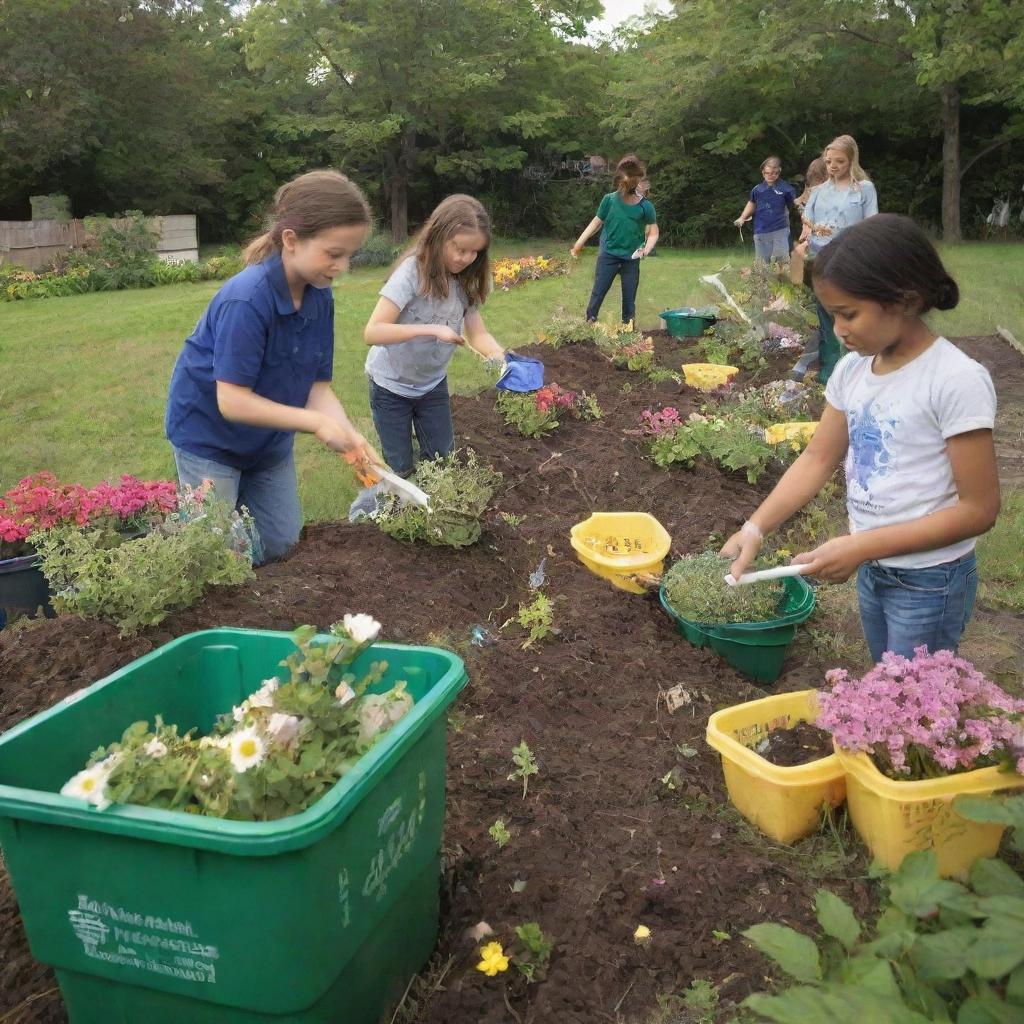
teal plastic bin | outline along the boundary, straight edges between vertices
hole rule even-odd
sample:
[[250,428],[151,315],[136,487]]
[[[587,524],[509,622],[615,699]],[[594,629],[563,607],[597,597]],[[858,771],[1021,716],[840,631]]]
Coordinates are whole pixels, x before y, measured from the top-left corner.
[[700,310],[689,307],[677,308],[679,309],[666,310],[659,314],[669,335],[674,338],[691,337],[697,337],[717,321],[717,315],[708,310]]
[[256,690],[264,678],[285,672],[278,663],[295,649],[288,633],[218,628],[181,637],[0,736],[0,841],[34,957],[55,968],[72,1024],[249,1024],[375,1024],[383,1007],[400,996],[410,976],[427,961],[437,938],[440,846],[444,811],[446,710],[467,681],[463,663],[455,654],[434,648],[376,644],[353,665],[354,673],[384,658],[389,670],[373,690],[384,690],[405,678],[415,706],[325,797],[301,814],[266,823],[228,821],[134,806],[116,806],[100,811],[58,794],[63,783],[82,767],[91,751],[119,737],[129,723],[161,714],[167,722],[208,731],[216,717]]
[[740,672],[762,682],[774,682],[781,674],[787,648],[795,636],[796,626],[811,615],[815,606],[814,590],[800,576],[784,578],[785,591],[779,615],[776,619],[755,623],[715,624],[696,623],[681,617],[669,604],[663,585],[660,590],[660,603],[679,631],[693,646],[708,646]]

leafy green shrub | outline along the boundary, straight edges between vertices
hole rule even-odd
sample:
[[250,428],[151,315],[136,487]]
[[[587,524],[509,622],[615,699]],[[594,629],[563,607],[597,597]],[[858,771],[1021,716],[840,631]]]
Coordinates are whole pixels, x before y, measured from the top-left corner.
[[728,470],[745,472],[748,482],[753,484],[772,463],[787,456],[786,446],[779,446],[783,451],[777,451],[766,443],[761,433],[753,431],[748,424],[736,419],[693,414],[688,422],[671,433],[653,438],[649,443],[649,453],[656,465],[664,467],[679,463],[689,468],[700,458],[707,458]]
[[366,239],[363,245],[351,258],[350,265],[352,268],[389,266],[398,256],[400,249],[386,234],[374,230]]
[[72,523],[34,534],[28,539],[41,558],[41,567],[53,593],[52,603],[56,611],[112,620],[127,635],[160,622],[172,611],[192,606],[210,585],[236,585],[253,578],[251,550],[236,550],[238,537],[245,534],[238,514],[228,505],[200,495],[198,504],[168,516],[164,522],[140,538],[126,539],[110,531],[82,530]]
[[1008,1024],[1024,1020],[1024,878],[999,859],[980,859],[973,864],[967,885],[938,877],[936,853],[930,850],[910,853],[888,880],[888,892],[873,928],[866,928],[842,899],[823,889],[816,896],[816,917],[823,936],[817,941],[790,928],[772,923],[757,924],[743,932],[746,938],[797,983],[775,995],[753,994],[742,1004],[760,1018],[782,1024],[856,1024],[860,1022],[990,1024]]
[[430,497],[430,510],[411,504],[403,505],[396,496],[385,497],[379,506],[375,521],[382,531],[398,540],[423,542],[435,546],[463,547],[475,543],[481,535],[481,519],[501,479],[501,474],[479,463],[473,450],[467,449],[464,461],[460,461],[457,452],[443,458],[421,461],[412,480]]
[[776,618],[785,592],[783,582],[776,580],[766,581],[740,586],[730,586],[724,582],[731,560],[710,551],[695,555],[685,556],[674,564],[663,577],[666,599],[679,616],[692,622],[716,624],[761,622]]
[[540,340],[556,348],[571,344],[591,343],[595,341],[596,333],[594,324],[586,320],[585,316],[560,313],[553,318],[540,334]]
[[596,420],[603,415],[595,397],[582,392],[572,392],[552,383],[530,393],[500,392],[496,401],[496,407],[508,424],[513,426],[523,435],[529,437],[539,437],[559,427],[559,415],[564,413],[577,420]]

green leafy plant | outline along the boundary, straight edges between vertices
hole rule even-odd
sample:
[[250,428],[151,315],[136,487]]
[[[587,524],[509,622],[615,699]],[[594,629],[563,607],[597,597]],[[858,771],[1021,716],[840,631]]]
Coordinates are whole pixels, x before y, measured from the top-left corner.
[[1024,1019],[1024,879],[1005,862],[993,858],[975,861],[967,885],[939,877],[934,851],[910,853],[888,881],[888,893],[874,927],[867,927],[841,898],[823,889],[818,892],[814,909],[822,937],[817,940],[774,922],[758,924],[744,931],[745,937],[797,983],[774,995],[753,994],[742,1004],[761,1018],[781,1024],[837,1024],[872,1021],[911,1024],[955,1021],[959,1024],[1007,1024]]
[[513,528],[516,528],[521,525],[525,518],[524,515],[517,514],[504,511],[499,513],[500,518],[509,526]]
[[565,389],[554,382],[530,393],[500,392],[496,401],[496,407],[508,424],[513,426],[524,436],[539,437],[558,428],[560,416],[566,415],[578,420],[592,420],[601,418],[602,412],[595,398],[585,392],[577,392]]
[[553,945],[536,922],[529,922],[515,927],[519,947],[513,951],[513,962],[515,966],[526,979],[528,983],[534,981],[545,972],[549,962]]
[[252,554],[249,542],[251,521],[225,503],[215,501],[209,493],[199,491],[196,498],[184,497],[180,511],[173,513],[143,536],[131,540],[109,530],[81,530],[74,524],[61,525],[32,535],[29,540],[41,558],[41,567],[53,592],[52,602],[56,611],[112,620],[125,636],[162,621],[171,611],[192,606],[210,585],[238,585],[252,578]]
[[595,339],[595,326],[584,317],[579,315],[563,314],[556,315],[539,335],[539,340],[556,348],[572,344],[592,343]]
[[537,642],[543,640],[552,635],[553,631],[553,606],[549,598],[539,590],[532,601],[525,605],[520,605],[516,619],[519,625],[525,629],[529,630],[529,636],[522,646],[524,650]]
[[350,262],[351,268],[368,267],[379,267],[388,266],[394,262],[401,250],[387,234],[375,229],[366,239],[358,251],[352,257]]
[[457,452],[440,459],[422,461],[412,479],[430,498],[430,509],[411,504],[404,505],[396,496],[386,497],[379,507],[375,522],[383,532],[399,540],[425,543],[436,546],[464,547],[475,543],[481,535],[481,520],[501,479],[501,474],[480,463],[472,449],[467,449],[461,460]]
[[729,570],[730,560],[710,551],[700,554],[687,556],[675,562],[662,578],[666,597],[671,606],[682,618],[699,623],[720,624],[744,622],[760,622],[776,618],[785,590],[781,581],[773,580],[731,587],[724,582],[724,576]]
[[665,467],[678,463],[690,468],[698,458],[706,458],[731,471],[743,471],[752,485],[773,462],[780,461],[787,457],[787,451],[777,451],[767,444],[761,434],[742,421],[714,416],[708,417],[693,413],[689,420],[673,432],[652,438],[648,447],[649,454],[657,465]]
[[519,745],[513,748],[512,753],[513,762],[516,766],[515,770],[507,776],[510,781],[521,779],[523,783],[523,799],[525,800],[527,795],[529,778],[539,773],[539,768],[534,754],[523,739]]
[[504,820],[499,818],[494,823],[487,831],[500,850],[510,841],[511,837]]

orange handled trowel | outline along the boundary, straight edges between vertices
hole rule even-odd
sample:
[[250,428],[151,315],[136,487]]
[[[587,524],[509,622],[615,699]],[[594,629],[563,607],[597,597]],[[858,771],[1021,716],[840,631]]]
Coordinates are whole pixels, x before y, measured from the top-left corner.
[[343,453],[343,457],[352,467],[355,475],[364,487],[379,485],[381,489],[394,494],[406,501],[430,510],[428,495],[421,489],[410,482],[378,464],[371,463],[364,450],[360,450]]

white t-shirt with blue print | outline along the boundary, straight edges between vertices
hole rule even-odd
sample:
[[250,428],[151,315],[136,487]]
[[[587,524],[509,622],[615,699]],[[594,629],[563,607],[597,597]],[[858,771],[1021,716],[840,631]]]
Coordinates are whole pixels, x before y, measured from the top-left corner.
[[[430,392],[444,380],[456,346],[439,340],[434,335],[423,335],[403,342],[371,346],[365,362],[365,373],[380,387],[407,398],[418,398]],[[470,305],[461,283],[451,277],[448,297],[439,299],[421,293],[416,256],[410,256],[400,264],[378,293],[400,308],[397,324],[444,325],[461,334],[465,316],[478,307]]]
[[[872,370],[872,357],[849,354],[840,360],[826,387],[826,401],[847,417],[849,445],[845,466],[850,533],[855,533],[909,522],[957,504],[958,495],[946,445],[947,438],[978,429],[993,429],[996,409],[996,394],[988,371],[941,336],[925,352],[895,372],[877,376]],[[943,548],[880,559],[881,564],[897,568],[926,568],[958,559],[973,550],[977,538],[969,538]]]

